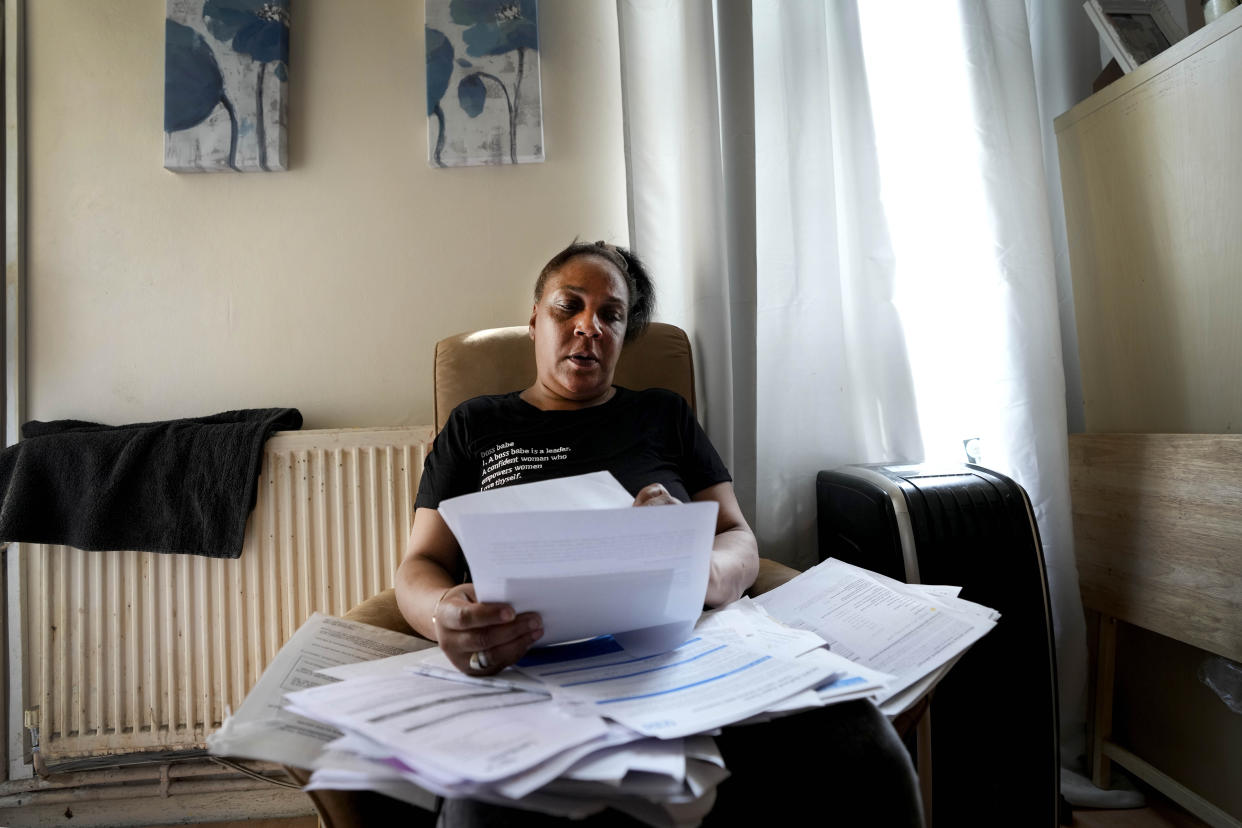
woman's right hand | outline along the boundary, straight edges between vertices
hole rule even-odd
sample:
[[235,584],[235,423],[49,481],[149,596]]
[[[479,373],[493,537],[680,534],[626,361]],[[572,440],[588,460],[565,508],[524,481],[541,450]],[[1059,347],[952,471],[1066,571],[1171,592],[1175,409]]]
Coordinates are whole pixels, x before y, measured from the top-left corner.
[[438,601],[433,614],[438,644],[455,667],[467,675],[491,675],[517,662],[542,635],[542,624],[538,613],[529,612],[516,615],[510,605],[501,603],[481,603],[477,601],[473,584],[466,583],[449,588]]

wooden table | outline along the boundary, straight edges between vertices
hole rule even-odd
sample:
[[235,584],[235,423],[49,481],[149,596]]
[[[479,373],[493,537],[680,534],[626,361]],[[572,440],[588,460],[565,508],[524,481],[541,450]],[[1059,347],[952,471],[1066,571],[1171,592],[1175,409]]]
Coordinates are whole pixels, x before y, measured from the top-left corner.
[[1069,445],[1075,544],[1083,606],[1100,614],[1092,766],[1093,781],[1100,787],[1108,787],[1110,762],[1117,762],[1213,826],[1242,827],[1242,823],[1111,739],[1117,621],[1127,622],[1235,661],[1242,661],[1242,435],[1144,434],[1071,434]]

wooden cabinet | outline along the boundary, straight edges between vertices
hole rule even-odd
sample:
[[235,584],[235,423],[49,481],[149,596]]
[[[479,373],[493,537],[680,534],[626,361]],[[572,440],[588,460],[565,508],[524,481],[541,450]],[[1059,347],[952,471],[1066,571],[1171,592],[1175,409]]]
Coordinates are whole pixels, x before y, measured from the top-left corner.
[[1242,432],[1242,13],[1229,12],[1056,119],[1082,373],[1086,430],[1090,432]]
[[[1242,11],[1229,12],[1056,119],[1079,348],[1087,434],[1070,437],[1075,537],[1084,604],[1100,614],[1093,765],[1098,780],[1106,779],[1109,761],[1116,761],[1173,797],[1214,826],[1242,826],[1242,796],[1235,782],[1242,763],[1242,720],[1196,680],[1195,669],[1210,653],[1242,660],[1237,620],[1242,612],[1242,510],[1238,505],[1242,430]],[[1132,634],[1147,636],[1148,649],[1117,647]]]

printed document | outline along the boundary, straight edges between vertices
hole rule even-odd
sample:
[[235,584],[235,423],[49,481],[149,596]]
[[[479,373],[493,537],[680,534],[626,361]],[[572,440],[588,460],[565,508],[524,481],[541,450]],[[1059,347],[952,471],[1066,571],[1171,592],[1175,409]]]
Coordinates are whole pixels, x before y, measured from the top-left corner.
[[315,612],[280,650],[235,714],[227,718],[220,729],[207,737],[209,751],[216,755],[240,757],[281,763],[302,768],[310,768],[323,747],[341,734],[333,728],[282,709],[284,693],[324,684],[337,680],[320,674],[319,670],[337,665],[356,663],[432,647],[432,642],[360,623],[329,616]]
[[478,783],[494,782],[527,769],[573,747],[604,738],[609,728],[599,717],[572,716],[563,712],[547,695],[509,689],[472,685],[409,673],[376,678],[351,679],[287,694],[289,708],[389,747],[393,758],[448,786],[466,779]]
[[605,639],[539,651],[518,664],[519,670],[544,682],[550,688],[554,699],[569,709],[590,710],[645,735],[669,739],[704,732],[754,715],[798,692],[822,684],[834,676],[834,664],[816,659],[782,658],[706,636],[695,636],[674,650],[652,656],[636,657]]
[[706,592],[718,506],[711,502],[633,509],[631,496],[606,472],[488,490],[442,501],[438,509],[464,550],[479,601],[510,603],[517,612],[539,611],[544,626],[543,646],[611,633],[631,654],[644,655],[667,651],[689,638]]
[[874,573],[831,558],[754,601],[783,623],[816,632],[827,641],[832,652],[864,666],[896,676],[876,702],[891,698],[956,657],[993,628],[996,621],[986,615],[952,608],[917,590],[893,588]]

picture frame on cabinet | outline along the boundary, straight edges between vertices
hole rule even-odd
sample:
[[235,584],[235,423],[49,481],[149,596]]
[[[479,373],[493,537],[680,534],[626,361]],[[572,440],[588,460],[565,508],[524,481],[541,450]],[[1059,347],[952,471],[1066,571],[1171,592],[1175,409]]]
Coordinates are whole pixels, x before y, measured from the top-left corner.
[[1187,35],[1170,12],[1164,0],[1085,0],[1084,9],[1109,50],[1123,71],[1128,73]]

